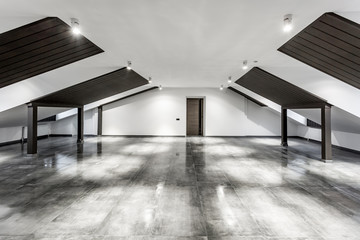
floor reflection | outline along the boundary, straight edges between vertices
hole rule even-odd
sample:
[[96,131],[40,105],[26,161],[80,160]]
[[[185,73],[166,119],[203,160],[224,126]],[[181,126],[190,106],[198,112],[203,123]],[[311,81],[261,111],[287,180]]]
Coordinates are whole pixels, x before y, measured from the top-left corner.
[[311,156],[318,154],[320,145],[298,139],[289,139],[289,148],[279,147],[280,139],[270,138],[216,138],[198,137],[178,138],[166,137],[150,138],[100,137],[86,138],[84,144],[76,144],[76,138],[59,138],[39,140],[39,153],[37,157],[26,157],[26,146],[14,145],[0,148],[0,239],[181,239],[357,239],[360,234],[360,168],[359,155],[339,150],[334,151],[334,163],[326,164]]

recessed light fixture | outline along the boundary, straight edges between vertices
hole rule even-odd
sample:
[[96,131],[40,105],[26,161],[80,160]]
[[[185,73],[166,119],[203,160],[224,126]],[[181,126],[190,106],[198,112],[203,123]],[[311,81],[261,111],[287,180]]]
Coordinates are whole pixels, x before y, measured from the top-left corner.
[[161,85],[159,85],[159,90],[162,90],[163,89]]
[[290,14],[288,14],[284,16],[284,24],[283,31],[286,32],[290,32],[292,29],[292,15]]
[[243,63],[242,69],[244,70],[248,69],[248,67],[247,60],[244,60]]
[[231,78],[233,77],[229,76],[228,79],[228,80],[229,85],[232,81]]
[[78,35],[81,33],[80,28],[79,20],[76,18],[71,18],[71,25],[73,34]]
[[128,61],[127,64],[127,69],[129,70],[133,69],[131,67],[132,64],[131,61]]
[[223,89],[223,85],[221,85],[220,88],[221,92]]
[[152,82],[152,78],[150,76],[148,81],[150,85]]

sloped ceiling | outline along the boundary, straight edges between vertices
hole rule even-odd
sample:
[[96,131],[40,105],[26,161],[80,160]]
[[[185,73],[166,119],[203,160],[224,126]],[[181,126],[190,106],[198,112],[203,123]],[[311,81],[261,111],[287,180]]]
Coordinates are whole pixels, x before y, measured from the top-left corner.
[[280,51],[340,80],[355,87],[360,88],[360,25],[350,20],[333,13],[325,13],[315,21],[278,49]]
[[0,34],[0,88],[23,80],[63,66],[91,56],[104,51],[83,36],[72,34],[71,27],[56,17],[48,17],[43,19]]
[[144,90],[133,93],[120,98],[116,99],[112,101],[106,102],[107,103],[101,105],[99,106],[103,106],[111,104],[115,102],[121,101],[135,96],[139,95],[143,93],[157,89],[159,88],[157,87],[150,87]]
[[242,96],[258,105],[262,107],[267,107],[267,105],[250,96],[230,86],[229,88],[228,86],[228,89]]
[[[161,85],[165,87],[218,87],[226,84],[229,76],[236,80],[247,72],[240,68],[244,59],[248,60],[250,67],[257,66],[328,101],[330,103],[360,118],[360,108],[353,102],[360,102],[360,90],[282,53],[276,50],[282,45],[326,12],[334,12],[357,23],[360,23],[360,0],[323,0],[311,1],[295,0],[291,1],[285,0],[260,1],[232,0],[223,1],[213,0],[202,1],[184,0],[116,0],[100,1],[92,0],[60,1],[38,0],[13,0],[0,2],[0,34],[26,24],[51,16],[59,17],[63,21],[70,25],[70,18],[75,17],[79,19],[83,35],[101,47],[105,52],[8,86],[0,89],[0,113],[7,110],[48,94],[115,70],[125,65],[128,60],[132,61],[134,70],[145,78],[152,77],[154,85]],[[284,14],[293,14],[293,31],[287,34],[282,31]]]
[[[332,107],[332,117],[331,121],[332,125],[332,130],[360,134],[360,119],[347,112],[343,111],[343,110],[336,107]],[[318,123],[321,123],[321,119],[320,110],[318,109],[296,109],[292,111],[294,111],[307,118]]]
[[[0,114],[0,128],[14,127],[23,126],[27,126],[27,107],[26,105],[22,105],[15,108],[10,109]],[[38,110],[38,120],[43,119],[57,114],[66,111],[70,109],[68,108],[58,108],[40,107]]]

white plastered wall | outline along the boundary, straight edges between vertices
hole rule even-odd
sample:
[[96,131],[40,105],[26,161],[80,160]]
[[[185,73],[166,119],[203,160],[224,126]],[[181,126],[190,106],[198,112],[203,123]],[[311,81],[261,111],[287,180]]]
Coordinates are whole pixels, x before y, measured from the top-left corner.
[[[216,88],[165,88],[162,90],[155,90],[117,102],[103,106],[103,135],[144,135],[167,136],[186,136],[186,97],[195,97],[204,98],[204,134],[207,136],[280,136],[280,115],[272,110],[261,107],[241,96],[228,90],[221,91]],[[51,134],[76,134],[76,116],[72,116],[58,121],[51,126]],[[85,112],[84,134],[96,134],[97,130],[97,109]],[[296,136],[297,132],[297,125],[290,121],[289,124],[289,136]]]
[[[51,124],[51,134],[58,134],[63,135],[61,134],[72,135],[77,135],[77,115],[71,115],[70,117],[64,118]],[[84,112],[84,134],[87,135],[96,135],[97,133],[97,109],[90,109],[90,110]]]
[[[338,146],[360,151],[360,134],[346,132],[338,131],[332,131],[331,138],[332,136],[332,144]],[[321,141],[321,129],[306,127],[308,126],[299,126],[297,135],[304,138],[312,140]]]
[[[241,96],[228,90],[221,91],[216,88],[166,88],[162,90],[156,90],[149,92],[118,102],[104,106],[103,111],[103,135],[166,135],[170,136],[177,135],[183,136],[186,135],[186,97],[197,97],[204,98],[204,134],[207,136],[280,136],[280,115],[266,108],[262,108]],[[289,124],[289,136],[293,136],[297,134],[297,126],[291,122]]]
[[[21,140],[22,138],[22,127],[20,126],[18,127],[14,127],[0,128],[0,143],[10,142],[15,141]],[[45,125],[39,125],[38,128],[38,136],[43,136],[51,134],[50,125],[48,124]],[[25,127],[24,130],[24,138],[27,138],[27,127]]]

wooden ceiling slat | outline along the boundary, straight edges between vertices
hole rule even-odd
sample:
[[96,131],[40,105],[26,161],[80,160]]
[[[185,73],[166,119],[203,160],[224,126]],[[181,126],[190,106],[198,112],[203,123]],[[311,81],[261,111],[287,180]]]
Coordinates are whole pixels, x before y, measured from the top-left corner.
[[348,52],[352,52],[358,56],[360,55],[360,49],[356,47],[352,44],[345,42],[344,41],[332,36],[325,33],[315,28],[312,28],[311,32],[308,32],[308,33],[317,38],[323,40]]
[[73,52],[82,53],[89,50],[93,46],[87,42],[85,44],[74,46],[73,44],[63,47],[54,49],[51,51],[44,52],[41,54],[36,55],[26,59],[22,59],[22,60],[15,63],[9,64],[0,69],[0,76],[10,76],[17,73],[19,68],[25,71],[36,66],[45,64],[54,60],[60,59],[69,55],[74,56]]
[[352,43],[350,44],[357,48],[360,48],[359,38],[356,37],[343,31],[342,30],[324,23],[322,21],[318,21],[313,24],[313,27],[320,31],[324,32],[329,35],[347,43]]
[[[327,68],[317,62],[312,61],[302,56],[297,53],[290,51],[292,50],[287,50],[292,56],[292,57],[313,67],[336,78],[341,79],[346,79],[346,81],[350,82],[355,85],[358,84],[357,82],[351,79],[349,79],[335,71],[331,68]],[[360,84],[359,85],[360,87]]]
[[[18,51],[13,51],[13,56],[7,58],[1,61],[0,62],[0,66],[5,67],[8,65],[14,64],[14,63],[29,59],[30,58],[36,57],[41,54],[45,54],[52,51],[57,51],[61,48],[68,48],[69,46],[73,46],[73,39],[72,37],[70,38],[66,38],[56,42],[53,42],[47,45],[41,46],[35,49],[33,49],[29,51],[21,51],[19,54]],[[79,39],[76,46],[81,45],[88,43],[87,41],[83,39]]]
[[[331,55],[329,51],[323,51],[322,53],[314,51],[306,46],[300,45],[293,41],[286,48],[294,52],[298,52],[300,56],[301,55],[312,61],[316,62],[319,64],[331,69],[336,69],[342,71],[344,76],[345,76],[350,79],[355,79],[360,77],[360,72],[348,66],[343,63],[342,59],[335,56],[334,55],[335,59],[329,56]],[[327,56],[326,56],[322,54],[327,54]]]
[[29,52],[31,52],[40,48],[63,41],[70,40],[70,44],[71,43],[78,40],[76,40],[75,36],[70,35],[58,34],[58,35],[48,38],[36,43],[36,44],[25,45],[13,50],[13,51],[2,53],[0,51],[0,62],[5,61],[8,59],[15,57],[18,57]]
[[[351,53],[347,52],[342,49],[336,47],[325,42],[324,43],[323,41],[321,45],[315,44],[316,43],[310,41],[303,38],[298,38],[293,41],[294,42],[295,42],[305,46],[315,51],[319,52],[326,51],[326,49],[329,53],[327,54],[330,56],[338,56],[343,60],[345,65],[346,64],[352,67],[353,68],[357,68],[357,62],[360,62],[360,58],[356,56]],[[334,58],[336,57],[331,57]]]
[[331,26],[337,26],[337,28],[342,30],[342,31],[346,32],[351,35],[360,39],[360,33],[358,29],[358,26],[354,25],[354,22],[350,21],[350,20],[343,17],[339,15],[332,13],[326,13],[324,16],[320,21],[325,23]]
[[266,98],[282,106],[297,106],[295,107],[303,106],[306,108],[313,106],[318,106],[322,104],[326,104],[326,101],[278,77],[261,69],[257,67],[254,67],[248,72],[240,78],[234,83],[236,83]]
[[3,53],[10,52],[15,50],[20,47],[25,46],[26,46],[40,42],[48,38],[50,38],[57,35],[62,35],[71,33],[71,32],[67,26],[66,26],[58,25],[60,26],[55,26],[51,28],[45,30],[28,36],[24,38],[18,39],[8,43],[2,46],[0,46],[0,52]]
[[4,45],[15,40],[17,40],[37,33],[45,30],[52,27],[63,24],[61,20],[60,22],[59,19],[54,17],[49,17],[45,19],[47,20],[44,19],[28,24],[13,30],[11,30],[0,35],[0,46]]
[[[330,51],[336,52],[340,54],[343,52],[346,54],[349,54],[349,59],[353,60],[353,57],[357,57],[360,55],[360,51],[356,48],[352,48],[349,52],[348,48],[348,45],[340,41],[338,43],[340,44],[333,44],[335,43],[328,40],[330,39],[324,38],[326,39],[321,39],[306,32],[304,32],[298,37],[300,38],[294,38],[293,40],[303,39],[308,40],[309,44],[313,44],[323,46]],[[332,39],[332,40],[337,41],[336,39]]]
[[112,72],[92,79],[61,90],[31,101],[31,102],[40,104],[51,105],[83,105],[103,99],[128,90],[148,84],[148,81],[132,70],[128,70],[125,68],[123,68]]
[[0,48],[0,88],[46,72],[94,55],[104,51],[83,36],[74,36],[69,25],[57,18],[46,18],[35,22],[7,32],[0,35],[0,40],[3,44]]
[[311,24],[299,33],[278,49],[278,50],[307,64],[346,83],[360,89],[360,25],[347,19],[333,13],[326,13],[321,16]]
[[[4,79],[7,77],[15,76],[17,74],[22,74],[23,72],[32,71],[38,68],[43,68],[43,67],[53,63],[63,62],[64,60],[71,59],[74,57],[80,56],[87,53],[89,51],[95,51],[97,50],[93,50],[91,46],[87,46],[85,49],[77,50],[75,55],[71,49],[55,55],[45,58],[38,59],[25,65],[21,68],[13,69],[6,71],[0,74],[0,79]],[[23,69],[20,72],[19,69]]]
[[[98,49],[83,53],[79,54],[81,55],[75,56],[76,54],[72,56],[66,56],[60,59],[59,58],[54,60],[50,62],[47,62],[42,65],[40,65],[36,67],[28,69],[27,71],[19,72],[18,73],[5,78],[0,78],[0,79],[4,81],[1,82],[10,82],[12,83],[17,82],[18,77],[19,78],[24,78],[24,79],[36,76],[38,71],[46,72],[54,69],[60,67],[64,66],[78,60],[80,60],[93,55],[97,53],[99,51],[97,50]],[[1,83],[0,87],[2,87]]]

